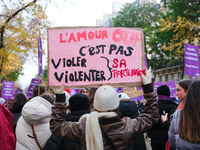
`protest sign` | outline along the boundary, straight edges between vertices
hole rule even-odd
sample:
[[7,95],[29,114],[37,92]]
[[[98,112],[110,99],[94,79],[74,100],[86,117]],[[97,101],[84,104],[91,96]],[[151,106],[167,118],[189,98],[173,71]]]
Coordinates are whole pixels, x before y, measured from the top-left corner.
[[[34,86],[38,84],[38,79],[34,79],[34,77],[31,81],[31,82],[29,86],[28,92],[27,93],[27,97],[28,99],[32,97],[33,88],[36,87]],[[41,79],[40,82],[41,84]]]
[[166,82],[154,82],[154,90],[157,94],[157,88],[162,85],[166,85],[165,84],[169,87],[170,91],[170,97],[176,97],[175,93],[176,95],[176,81],[168,81]]
[[7,99],[12,99],[13,101],[14,97],[14,82],[12,81],[7,81],[3,80],[2,83],[2,98]]
[[128,87],[124,87],[123,89],[122,87],[122,92],[127,94],[131,100],[135,101],[137,104],[137,100],[141,101],[139,102],[144,102],[145,101],[144,98],[143,94],[144,96],[143,88],[141,87],[136,87],[132,88]]
[[176,94],[175,96],[176,92],[176,81],[167,81],[166,84],[168,86],[170,90],[170,97],[175,97],[176,99]]
[[165,82],[154,82],[154,90],[157,94],[157,88],[161,85],[165,85]]
[[84,28],[76,28],[65,27],[61,28],[48,28],[48,82],[50,87],[60,86],[64,84],[65,87],[69,87],[74,88],[78,87],[97,86],[107,84],[117,87],[130,86],[128,87],[138,86],[142,86],[141,82],[140,71],[144,72],[144,47],[143,30],[141,29],[112,27],[113,28],[106,27]]
[[23,92],[23,90],[21,88],[17,87],[16,91],[15,89],[15,94],[17,94],[21,92]]
[[185,75],[191,76],[195,76],[199,77],[199,46],[192,45],[188,44],[185,44]]

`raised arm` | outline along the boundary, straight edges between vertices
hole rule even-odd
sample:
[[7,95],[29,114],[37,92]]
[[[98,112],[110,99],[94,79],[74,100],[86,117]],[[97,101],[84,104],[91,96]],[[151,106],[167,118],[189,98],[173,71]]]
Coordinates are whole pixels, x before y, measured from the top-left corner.
[[84,131],[85,127],[85,123],[81,124],[81,122],[67,122],[65,121],[66,111],[65,94],[64,95],[62,89],[56,89],[58,90],[54,90],[56,94],[56,101],[53,106],[52,109],[52,113],[50,123],[50,127],[52,134],[53,134],[61,139],[68,140],[78,143],[80,142],[80,138],[83,134],[82,132]]

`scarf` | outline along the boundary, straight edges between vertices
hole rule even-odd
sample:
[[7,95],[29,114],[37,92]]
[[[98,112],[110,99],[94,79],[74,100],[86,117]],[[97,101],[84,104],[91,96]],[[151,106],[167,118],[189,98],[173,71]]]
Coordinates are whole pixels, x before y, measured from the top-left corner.
[[178,106],[176,110],[174,111],[176,111],[183,108],[184,104],[184,101],[181,101]]
[[158,95],[158,100],[166,100],[171,99],[170,96],[160,95]]
[[83,119],[84,118],[86,118],[86,130],[85,128],[86,134],[86,146],[87,150],[104,150],[102,135],[99,123],[99,118],[104,117],[111,117],[116,116],[118,115],[114,112],[99,112],[95,111],[90,114],[87,114],[81,117],[79,121]]

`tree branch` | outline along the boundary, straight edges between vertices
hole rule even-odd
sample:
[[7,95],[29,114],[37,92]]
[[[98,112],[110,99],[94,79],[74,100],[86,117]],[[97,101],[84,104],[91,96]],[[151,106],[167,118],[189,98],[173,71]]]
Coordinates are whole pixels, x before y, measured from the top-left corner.
[[14,13],[10,16],[8,18],[5,22],[5,23],[0,29],[0,35],[1,33],[0,42],[0,48],[4,47],[3,46],[3,38],[4,30],[6,26],[12,18],[13,18],[19,13],[28,7],[37,2],[37,0],[33,0],[33,1],[29,3],[23,7],[19,9]]

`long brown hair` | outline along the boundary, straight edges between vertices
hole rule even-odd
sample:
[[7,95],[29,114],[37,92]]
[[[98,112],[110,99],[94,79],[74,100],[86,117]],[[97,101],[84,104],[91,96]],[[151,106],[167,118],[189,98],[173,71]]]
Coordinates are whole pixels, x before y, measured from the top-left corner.
[[179,135],[181,139],[194,143],[200,143],[200,134],[199,130],[200,122],[200,108],[199,110],[200,104],[200,93],[199,95],[200,87],[200,80],[197,80],[193,82],[190,87],[187,94],[185,104],[181,111],[180,117],[179,128]]
[[91,87],[88,94],[88,98],[90,101],[91,106],[93,107],[94,96],[97,89],[98,88]]

